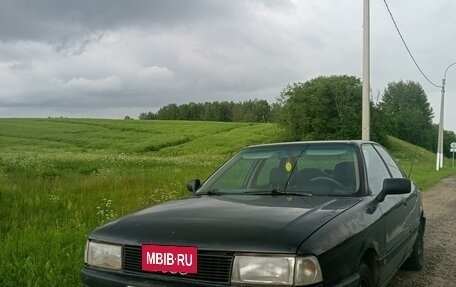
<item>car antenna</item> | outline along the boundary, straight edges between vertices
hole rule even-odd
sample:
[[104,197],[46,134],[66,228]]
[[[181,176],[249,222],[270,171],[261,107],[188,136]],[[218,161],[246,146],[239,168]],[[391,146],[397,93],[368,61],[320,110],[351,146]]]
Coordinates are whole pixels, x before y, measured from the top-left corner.
[[411,173],[414,165],[415,159],[416,161],[417,153],[418,145],[415,146],[414,154],[412,160],[412,161],[409,172],[408,177],[409,179],[411,175]]

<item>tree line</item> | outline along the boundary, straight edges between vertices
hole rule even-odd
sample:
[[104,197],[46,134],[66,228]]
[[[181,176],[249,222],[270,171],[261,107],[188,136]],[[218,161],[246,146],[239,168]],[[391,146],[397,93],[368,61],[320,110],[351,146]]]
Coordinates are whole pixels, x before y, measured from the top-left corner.
[[178,105],[174,104],[167,105],[159,109],[156,113],[150,112],[140,114],[138,119],[147,120],[151,120],[155,119],[162,120],[185,120],[208,121],[233,122],[259,122],[263,123],[271,121],[271,107],[266,100],[255,99],[237,103],[225,101],[219,102],[218,101],[214,102],[196,103],[192,102],[187,104]]
[[[358,77],[343,75],[317,77],[305,82],[298,82],[286,86],[279,95],[276,102],[271,105],[266,101],[257,99],[237,103],[225,101],[219,102],[191,103],[180,105],[170,104],[159,109],[156,113],[150,112],[140,114],[139,119],[220,121],[225,122],[276,122],[287,132],[289,140],[320,140],[359,139],[361,134],[362,88],[362,82]],[[371,139],[387,146],[387,134],[435,152],[437,148],[437,138],[438,128],[432,121],[434,114],[423,88],[419,83],[411,81],[390,82],[383,92],[381,99],[377,102],[371,101]],[[451,131],[445,131],[444,138],[444,156],[450,156],[449,144],[456,140],[456,134]]]

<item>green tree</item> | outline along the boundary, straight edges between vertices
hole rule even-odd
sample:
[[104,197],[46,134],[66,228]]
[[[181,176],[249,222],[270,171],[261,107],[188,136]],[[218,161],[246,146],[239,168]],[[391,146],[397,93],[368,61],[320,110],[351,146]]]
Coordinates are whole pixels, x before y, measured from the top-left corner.
[[261,100],[255,99],[237,103],[225,101],[219,102],[217,101],[213,102],[197,103],[191,102],[188,104],[183,104],[179,105],[175,104],[169,104],[161,108],[155,113],[149,112],[140,114],[139,119],[144,120],[149,119],[172,120],[195,120],[214,121],[229,122],[233,121],[238,122],[269,122],[271,118],[271,108],[266,100]]
[[[304,83],[296,83],[286,86],[282,92],[274,109],[280,111],[280,115],[274,115],[278,122],[289,132],[292,139],[299,140],[361,139],[361,133],[362,89],[362,84],[359,78],[352,76],[343,75],[339,76],[320,77],[312,79]],[[382,128],[378,123],[381,115],[375,106],[371,106],[372,114],[375,115],[371,130],[376,131],[371,134],[373,140],[378,141],[383,143],[386,137]]]
[[241,121],[248,122],[268,122],[270,117],[270,112],[271,108],[266,100],[262,100],[254,99],[253,101],[251,100],[245,101],[241,104],[242,108],[243,117],[242,117]]
[[277,102],[276,102],[271,105],[270,117],[270,121],[278,123],[280,120],[281,116],[283,113],[283,106],[281,103]]
[[157,118],[157,114],[154,113],[150,111],[146,113],[144,112],[139,115],[139,119],[142,120],[156,120]]
[[157,119],[164,120],[174,120],[178,119],[179,108],[178,107],[176,104],[170,104],[168,105],[163,107],[158,110],[157,115]]
[[233,102],[230,102],[224,101],[219,103],[219,121],[230,122],[231,122],[233,117],[232,113],[233,105],[234,105]]
[[235,122],[242,122],[244,119],[244,105],[241,103],[234,103],[232,107],[232,120]]
[[190,102],[188,105],[188,120],[203,120],[204,118],[204,108],[202,103],[198,103]]
[[217,102],[207,102],[205,103],[204,104],[204,120],[209,121],[221,121],[221,117],[222,111],[219,103]]
[[389,134],[413,144],[421,146],[432,151],[433,144],[432,140],[433,128],[432,123],[433,113],[424,91],[420,84],[411,81],[390,82],[384,92],[380,107],[384,115],[385,122],[384,123],[386,129]]

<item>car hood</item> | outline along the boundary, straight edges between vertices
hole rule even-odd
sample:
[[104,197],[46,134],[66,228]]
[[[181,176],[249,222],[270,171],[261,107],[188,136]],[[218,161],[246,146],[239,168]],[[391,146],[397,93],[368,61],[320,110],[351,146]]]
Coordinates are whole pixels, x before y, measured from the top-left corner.
[[335,217],[360,201],[360,198],[338,198],[322,197],[251,195],[224,195],[220,196],[196,196],[184,199],[172,201],[145,209],[118,219],[95,230],[91,235],[91,239],[130,245],[152,244],[194,246],[202,250],[215,250],[249,252],[295,253],[300,244],[319,228]]

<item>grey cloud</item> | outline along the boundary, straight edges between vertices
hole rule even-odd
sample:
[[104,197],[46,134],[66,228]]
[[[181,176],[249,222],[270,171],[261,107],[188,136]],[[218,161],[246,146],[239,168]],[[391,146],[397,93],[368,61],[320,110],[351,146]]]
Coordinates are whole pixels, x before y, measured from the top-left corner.
[[100,31],[116,30],[120,27],[139,26],[149,26],[166,27],[182,25],[193,25],[197,23],[222,19],[230,19],[234,21],[249,11],[246,3],[258,3],[258,5],[277,7],[286,7],[289,2],[279,1],[256,1],[246,2],[242,1],[220,0],[216,1],[208,0],[189,1],[185,0],[137,0],[133,1],[115,0],[80,0],[76,1],[64,0],[44,0],[40,1],[28,0],[1,0],[0,5],[0,41],[9,41],[26,40],[41,41],[53,43],[62,41],[62,38],[71,40],[87,34],[96,34]]
[[[349,74],[361,76],[362,46],[362,3],[357,1],[322,0],[192,0],[138,0],[134,1],[114,0],[0,0],[0,116],[47,115],[111,116],[122,117],[126,114],[137,116],[139,111],[153,110],[169,103],[227,100],[240,101],[257,97],[272,102],[286,84],[306,80],[320,75]],[[432,79],[438,80],[454,55],[451,48],[456,36],[451,20],[456,8],[456,2],[451,0],[437,0],[432,3],[406,0],[390,1],[390,5],[415,56]],[[406,54],[382,2],[371,1],[371,81],[373,93],[382,92],[388,81],[404,79],[422,82],[434,108],[437,112],[439,91],[426,84]],[[449,78],[447,92],[451,93],[453,79]],[[453,102],[454,97],[448,97],[448,106]]]
[[10,65],[10,69],[14,71],[21,71],[28,70],[32,69],[32,67],[30,63],[26,62],[14,62],[14,63]]
[[65,38],[61,40],[61,42],[53,45],[54,49],[60,54],[64,56],[75,55],[79,55],[85,52],[87,48],[90,44],[95,43],[99,41],[103,38],[104,34],[105,33],[99,32],[98,33],[81,36],[77,39]]

